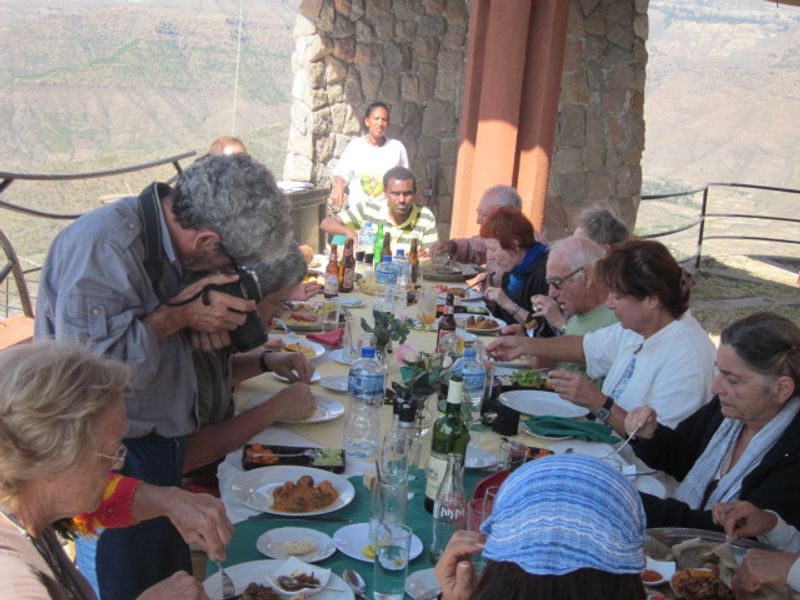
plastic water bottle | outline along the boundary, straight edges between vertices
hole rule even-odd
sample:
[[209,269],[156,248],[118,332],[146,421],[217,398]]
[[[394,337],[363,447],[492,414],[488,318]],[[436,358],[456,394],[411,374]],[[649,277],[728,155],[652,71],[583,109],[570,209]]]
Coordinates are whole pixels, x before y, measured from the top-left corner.
[[348,409],[344,426],[343,445],[348,458],[371,458],[375,453],[379,443],[380,427],[380,408],[383,402],[385,373],[383,368],[375,359],[375,348],[365,346],[362,350],[362,358],[354,363],[350,369],[348,379]]
[[479,410],[484,395],[486,380],[486,370],[483,364],[476,358],[477,354],[475,348],[468,348],[464,353],[463,357],[459,358],[453,365],[452,372],[457,373],[462,376],[464,383],[464,389],[470,405],[471,410],[475,411]]
[[407,315],[408,295],[408,286],[410,282],[410,264],[406,258],[403,249],[397,249],[396,255],[393,259],[393,264],[395,268],[397,279],[395,288],[394,303],[394,311],[398,318],[404,319]]
[[374,311],[391,313],[395,312],[397,277],[397,273],[393,264],[391,256],[384,256],[382,261],[377,267],[375,271],[376,283],[376,293],[373,306]]

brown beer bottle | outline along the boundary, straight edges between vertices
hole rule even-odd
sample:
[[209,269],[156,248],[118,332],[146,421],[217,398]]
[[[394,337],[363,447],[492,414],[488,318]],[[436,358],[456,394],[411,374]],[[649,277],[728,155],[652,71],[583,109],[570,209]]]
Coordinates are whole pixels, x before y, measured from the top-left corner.
[[418,239],[414,238],[411,241],[411,245],[408,257],[408,261],[410,265],[411,277],[411,281],[412,285],[416,286],[418,282],[419,270],[418,243]]
[[331,248],[331,252],[324,279],[324,297],[329,298],[338,296],[339,290],[339,266],[337,252],[337,245],[333,244]]
[[392,257],[391,242],[391,232],[385,232],[384,237],[382,252],[382,257],[387,256]]
[[454,296],[451,294],[447,294],[445,306],[443,308],[443,315],[440,317],[437,331],[436,352],[440,354],[444,354],[448,352],[449,341],[456,335],[456,323],[454,315]]
[[341,281],[339,291],[343,293],[348,293],[352,292],[355,278],[355,269],[356,263],[353,254],[353,239],[348,239],[345,246],[343,257],[340,268],[341,274]]

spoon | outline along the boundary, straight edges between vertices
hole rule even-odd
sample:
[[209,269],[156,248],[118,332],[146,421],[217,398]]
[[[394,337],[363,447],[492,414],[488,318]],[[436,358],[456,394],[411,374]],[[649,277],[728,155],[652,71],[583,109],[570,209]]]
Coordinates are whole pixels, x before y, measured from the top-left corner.
[[367,585],[363,578],[353,569],[344,569],[342,572],[342,577],[358,598],[367,598],[366,593]]

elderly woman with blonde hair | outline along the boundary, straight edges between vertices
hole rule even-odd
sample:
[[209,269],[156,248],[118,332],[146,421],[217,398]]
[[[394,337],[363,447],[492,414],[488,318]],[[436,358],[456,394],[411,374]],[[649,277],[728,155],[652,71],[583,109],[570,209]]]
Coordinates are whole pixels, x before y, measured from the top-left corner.
[[[53,525],[78,514],[95,512],[88,520],[106,526],[122,526],[158,516],[168,516],[188,540],[198,544],[213,555],[224,558],[224,545],[231,539],[230,523],[217,499],[170,488],[159,488],[110,473],[124,462],[126,421],[123,396],[130,379],[129,369],[118,361],[96,357],[81,347],[46,340],[5,350],[0,355],[0,578],[9,597],[92,600],[96,597],[89,584],[64,553]],[[193,576],[181,571],[140,594],[139,600],[207,598]],[[113,487],[123,498],[115,511],[106,511],[109,516],[126,507],[128,513],[108,520],[100,507],[109,501],[104,495],[109,477],[119,478]]]

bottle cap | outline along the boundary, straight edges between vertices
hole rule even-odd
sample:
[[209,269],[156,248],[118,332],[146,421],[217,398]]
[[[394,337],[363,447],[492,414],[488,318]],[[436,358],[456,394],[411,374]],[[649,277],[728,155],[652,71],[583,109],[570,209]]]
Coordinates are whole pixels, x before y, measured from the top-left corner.
[[362,348],[362,353],[361,351],[362,358],[374,358],[375,354],[375,349],[371,347],[367,346],[367,347]]

